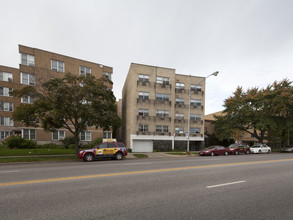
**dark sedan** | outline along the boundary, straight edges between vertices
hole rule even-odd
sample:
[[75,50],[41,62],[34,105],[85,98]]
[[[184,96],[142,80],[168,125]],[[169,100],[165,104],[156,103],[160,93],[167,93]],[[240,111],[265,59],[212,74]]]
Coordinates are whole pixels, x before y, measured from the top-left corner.
[[199,154],[199,155],[204,156],[209,156],[222,155],[226,155],[226,157],[229,153],[229,149],[223,146],[215,145],[216,146],[211,146],[200,151]]

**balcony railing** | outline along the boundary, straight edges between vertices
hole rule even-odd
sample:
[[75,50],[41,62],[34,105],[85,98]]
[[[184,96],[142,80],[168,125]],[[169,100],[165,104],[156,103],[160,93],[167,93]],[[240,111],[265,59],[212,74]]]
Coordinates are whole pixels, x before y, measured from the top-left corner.
[[156,116],[155,119],[157,121],[171,121],[171,117],[167,116],[167,117],[160,116]]
[[167,105],[171,106],[171,101],[167,100],[154,100],[154,104],[156,105],[160,105],[158,104],[163,105]]

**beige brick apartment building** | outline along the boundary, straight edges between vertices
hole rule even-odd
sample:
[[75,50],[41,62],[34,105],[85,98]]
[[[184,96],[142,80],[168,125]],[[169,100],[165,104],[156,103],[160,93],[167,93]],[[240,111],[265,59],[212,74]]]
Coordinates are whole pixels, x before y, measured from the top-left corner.
[[[27,85],[39,87],[38,86],[43,82],[54,77],[63,77],[65,73],[69,73],[77,75],[90,74],[94,75],[96,78],[100,78],[104,75],[108,76],[111,79],[113,71],[112,67],[110,67],[95,63],[74,58],[26,46],[19,45],[20,60],[19,69],[2,66],[0,66],[0,130],[1,140],[13,134],[20,134],[24,137],[29,139],[36,140],[39,144],[44,143],[57,142],[72,134],[67,131],[62,129],[54,132],[45,132],[42,128],[26,127],[20,122],[13,121],[12,114],[15,108],[22,103],[31,103],[34,101],[29,97],[22,97],[21,99],[10,96],[9,92]],[[80,138],[82,142],[88,142],[98,137],[111,138],[112,133],[91,127],[86,131],[82,132]],[[112,84],[107,86],[112,89]]]
[[133,152],[150,152],[156,149],[186,149],[187,144],[188,120],[189,98],[189,90],[191,91],[190,102],[191,107],[190,116],[190,150],[194,150],[199,148],[202,141],[204,141],[204,125],[205,87],[205,78],[187,75],[176,74],[174,69],[138,64],[132,63],[129,70],[122,92],[122,99],[118,105],[121,110],[123,123],[122,128],[122,139]]

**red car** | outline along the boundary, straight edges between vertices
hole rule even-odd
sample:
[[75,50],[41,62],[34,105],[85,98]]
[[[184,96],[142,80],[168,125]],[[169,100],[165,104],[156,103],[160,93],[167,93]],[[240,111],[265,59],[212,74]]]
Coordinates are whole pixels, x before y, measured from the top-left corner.
[[248,145],[240,144],[233,144],[228,147],[230,151],[230,154],[234,154],[237,155],[241,153],[249,154],[250,152],[250,147]]
[[102,143],[91,149],[83,150],[80,151],[78,157],[83,160],[86,161],[92,161],[99,158],[110,158],[118,160],[122,160],[127,154],[127,151],[125,146],[123,143],[109,142],[107,143]]
[[207,148],[200,151],[199,154],[199,155],[204,156],[211,155],[209,156],[221,155],[225,155],[225,156],[229,155],[229,149],[223,146],[215,145],[216,146],[211,146]]

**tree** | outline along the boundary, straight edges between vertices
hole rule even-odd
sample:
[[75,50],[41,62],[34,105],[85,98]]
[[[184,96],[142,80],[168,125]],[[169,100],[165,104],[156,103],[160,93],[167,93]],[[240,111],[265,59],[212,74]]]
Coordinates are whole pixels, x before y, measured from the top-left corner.
[[79,136],[81,132],[86,130],[89,126],[101,127],[105,129],[109,129],[112,127],[120,127],[121,121],[117,115],[116,100],[113,94],[105,85],[112,82],[106,78],[96,79],[93,75],[77,76],[68,73],[62,78],[55,78],[43,83],[39,89],[35,87],[29,86],[23,88],[17,91],[12,92],[13,95],[19,97],[29,96],[34,99],[33,104],[22,104],[16,108],[16,110],[13,114],[14,120],[21,121],[27,126],[41,127],[46,131],[53,131],[62,128],[67,129],[75,137],[75,154],[77,155],[79,151]]
[[220,139],[228,138],[237,131],[243,131],[251,134],[262,144],[264,140],[275,139],[276,141],[278,135],[287,130],[292,126],[292,115],[293,89],[290,82],[287,79],[280,82],[275,82],[267,87],[266,89],[251,88],[245,91],[240,87],[238,87],[232,96],[225,100],[223,115],[221,116],[215,116],[216,120],[214,123],[216,132]]

